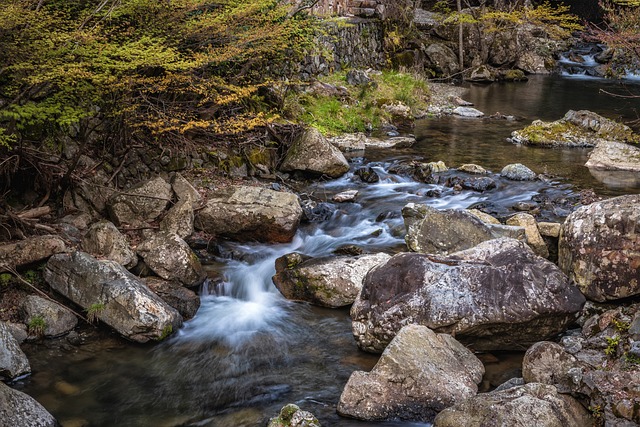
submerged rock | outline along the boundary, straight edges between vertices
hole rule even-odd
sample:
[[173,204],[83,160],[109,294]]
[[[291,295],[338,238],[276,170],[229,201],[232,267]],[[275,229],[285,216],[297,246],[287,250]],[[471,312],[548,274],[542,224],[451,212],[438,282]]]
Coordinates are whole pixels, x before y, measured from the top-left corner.
[[[31,372],[30,364],[25,354],[21,349],[19,344],[13,335],[9,326],[4,322],[0,321],[0,376],[10,380],[20,376]],[[0,409],[0,418],[4,412]],[[0,387],[4,385],[0,382]],[[4,407],[0,404],[0,408]]]
[[424,325],[438,332],[455,334],[457,339],[477,350],[503,350],[526,349],[535,342],[553,337],[565,329],[585,302],[584,296],[553,263],[535,255],[525,243],[510,239],[497,239],[482,243],[471,249],[455,253],[448,257],[408,253],[397,254],[385,263],[373,268],[365,277],[362,290],[351,310],[353,333],[359,347],[369,352],[381,352],[403,325],[411,323]]
[[553,386],[536,383],[531,383],[522,386],[518,386],[499,391],[480,394],[443,411],[435,418],[434,427],[482,427],[486,426],[499,427],[524,427],[528,426],[545,427],[583,427],[593,425],[594,420],[579,401],[569,396],[559,394]]
[[342,153],[330,143],[327,140],[318,130],[311,128],[304,132],[296,139],[288,150],[279,169],[284,172],[299,171],[320,175],[326,175],[333,178],[339,177],[346,173],[349,169],[348,162]]
[[289,242],[293,238],[302,217],[302,209],[296,195],[290,193],[274,191],[260,187],[240,186],[231,186],[222,190],[207,202],[205,207],[196,214],[195,225],[198,229],[211,234],[229,237],[242,241]]
[[380,178],[378,174],[376,173],[374,169],[369,166],[365,167],[362,167],[356,170],[354,173],[357,176],[364,182],[369,183],[374,183],[379,182]]
[[95,256],[102,257],[116,262],[128,268],[134,268],[138,260],[137,256],[129,245],[125,236],[118,230],[114,224],[109,221],[104,220],[96,223],[91,226],[82,241],[82,248],[87,252]]
[[182,325],[182,318],[178,312],[153,293],[135,276],[130,273],[119,264],[112,261],[99,261],[84,252],[77,251],[70,254],[59,254],[52,257],[48,262],[44,271],[45,280],[53,289],[80,306],[85,310],[91,310],[96,318],[112,327],[126,338],[139,342],[163,339]]
[[1,382],[0,383],[0,425],[4,426],[23,427],[59,427],[58,421],[39,403],[35,399],[24,393],[13,389]]
[[436,413],[477,393],[477,386],[480,382],[484,373],[484,365],[470,351],[448,334],[436,334],[427,327],[416,325],[407,325],[401,329],[385,350],[378,362],[371,372],[356,371],[352,374],[341,395],[337,410],[340,415],[368,421],[378,421],[392,419],[431,421]]
[[384,253],[349,257],[330,257],[307,259],[299,254],[294,253],[276,259],[276,274],[273,278],[273,282],[281,293],[288,299],[307,302],[322,306],[335,308],[352,304],[360,291],[363,278],[370,269],[388,260],[390,256]]
[[578,209],[568,217],[562,227],[559,245],[559,266],[589,299],[601,302],[618,299],[640,294],[640,256],[638,234],[640,227],[640,195],[628,195],[593,203]]

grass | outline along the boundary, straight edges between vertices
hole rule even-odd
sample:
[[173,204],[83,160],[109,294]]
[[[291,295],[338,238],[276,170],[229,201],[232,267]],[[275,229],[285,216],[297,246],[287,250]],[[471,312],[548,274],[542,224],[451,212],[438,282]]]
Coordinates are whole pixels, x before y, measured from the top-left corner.
[[38,315],[32,317],[29,321],[27,325],[29,333],[37,337],[41,337],[44,336],[47,324],[43,316]]
[[335,135],[343,133],[362,132],[378,128],[383,121],[391,120],[390,114],[382,108],[385,104],[396,104],[401,103],[409,107],[414,114],[427,108],[429,93],[428,85],[425,80],[409,74],[393,71],[385,71],[380,74],[370,76],[372,83],[364,86],[352,86],[347,84],[345,72],[336,73],[322,78],[322,82],[337,86],[345,86],[349,94],[341,99],[331,96],[318,96],[311,94],[290,94],[285,101],[284,115],[292,119],[300,121],[316,128],[326,135]]
[[91,305],[90,305],[88,309],[86,311],[87,315],[87,319],[90,323],[94,323],[98,320],[98,316],[102,313],[105,307],[105,303],[96,303]]

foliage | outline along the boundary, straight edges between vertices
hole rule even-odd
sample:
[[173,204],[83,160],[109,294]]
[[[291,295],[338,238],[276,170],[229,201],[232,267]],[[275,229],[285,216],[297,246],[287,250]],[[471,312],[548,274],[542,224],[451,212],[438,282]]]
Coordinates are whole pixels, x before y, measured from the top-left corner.
[[46,322],[43,316],[39,315],[30,318],[27,326],[29,333],[37,337],[43,337],[47,326]]
[[4,287],[8,286],[11,282],[13,278],[13,277],[11,274],[7,273],[4,273],[0,274],[0,287]]
[[157,340],[162,341],[169,337],[173,332],[173,328],[171,324],[168,325],[164,327],[160,336]]
[[362,132],[380,127],[381,120],[390,120],[389,114],[382,109],[385,104],[396,104],[400,102],[408,106],[415,113],[426,108],[428,96],[428,85],[422,78],[395,71],[385,71],[378,75],[371,75],[372,83],[364,86],[351,86],[346,84],[346,72],[336,73],[324,78],[324,82],[336,86],[346,86],[348,93],[340,99],[333,96],[314,95],[309,93],[303,94],[291,94],[287,97],[283,110],[284,116],[290,119],[299,120],[318,129],[323,133],[329,135],[352,132]]
[[618,335],[614,335],[616,336],[606,338],[607,344],[607,346],[604,351],[607,356],[615,356],[617,352],[618,346],[620,343],[620,336]]
[[98,320],[98,316],[102,313],[105,308],[105,304],[103,303],[95,303],[91,305],[90,305],[88,309],[86,311],[87,315],[87,319],[90,323],[94,323]]

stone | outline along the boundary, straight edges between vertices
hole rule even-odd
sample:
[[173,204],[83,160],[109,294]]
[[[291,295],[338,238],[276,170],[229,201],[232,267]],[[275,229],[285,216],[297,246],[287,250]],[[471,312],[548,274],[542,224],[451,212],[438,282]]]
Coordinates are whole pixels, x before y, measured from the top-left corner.
[[325,175],[332,178],[336,178],[345,174],[349,169],[349,165],[345,157],[339,150],[329,143],[325,137],[316,129],[310,128],[305,131],[297,138],[294,141],[287,151],[280,167],[281,171],[285,172],[300,171],[310,173],[316,175]]
[[485,223],[490,224],[500,225],[501,224],[499,220],[492,216],[488,214],[477,209],[467,209],[467,211]]
[[166,280],[177,281],[186,286],[196,286],[201,284],[206,278],[206,274],[197,256],[191,249],[185,241],[176,234],[165,232],[158,232],[137,246],[137,253],[154,273]]
[[477,386],[480,382],[484,373],[484,365],[470,351],[448,334],[437,334],[425,326],[415,325],[407,325],[401,329],[388,346],[371,372],[356,371],[352,374],[343,391],[336,411],[341,415],[367,421],[378,421],[394,419],[422,421],[431,421],[436,413],[477,393]]
[[296,404],[288,404],[282,408],[278,416],[270,419],[267,427],[320,427],[321,425],[315,416],[310,412],[301,410]]
[[197,213],[195,221],[196,228],[211,234],[232,238],[242,241],[255,241],[283,243],[291,241],[296,232],[302,216],[302,209],[296,195],[291,193],[279,192],[259,187],[241,186],[231,186],[221,191],[208,200],[204,208]]
[[333,308],[351,305],[356,298],[362,287],[362,281],[366,273],[373,267],[388,260],[390,256],[386,254],[381,253],[356,256],[329,257],[317,258],[305,260],[297,254],[290,254],[276,259],[276,274],[273,278],[273,282],[286,299],[298,301],[304,301],[316,305]]
[[487,177],[473,177],[471,178],[465,178],[460,182],[460,186],[465,189],[481,192],[487,191],[498,187],[494,179]]
[[57,254],[50,258],[44,271],[44,278],[52,288],[84,309],[89,310],[99,305],[101,307],[94,313],[95,317],[113,328],[127,339],[139,342],[163,339],[182,325],[182,318],[176,310],[169,306],[138,279],[119,264],[108,260],[100,261],[83,252],[77,251],[70,254]]
[[50,235],[38,236],[32,237],[13,243],[5,244],[0,246],[0,272],[10,271],[7,269],[13,269],[44,260],[55,254],[66,251],[66,246],[63,240],[59,237]]
[[593,425],[594,421],[587,410],[573,397],[559,394],[553,386],[536,383],[530,383],[525,385],[511,388],[501,391],[480,394],[444,410],[435,418],[434,427],[482,427],[486,426],[499,427],[583,427]]
[[118,230],[114,224],[106,220],[92,224],[82,240],[82,246],[83,250],[97,257],[108,259],[116,262],[128,268],[134,268],[138,261],[137,256],[129,245],[125,236]]
[[440,333],[450,333],[463,343],[479,351],[526,349],[536,342],[554,337],[573,321],[585,302],[584,296],[553,263],[535,255],[525,243],[511,239],[497,239],[481,243],[471,249],[455,253],[448,257],[410,253],[397,254],[385,263],[371,269],[364,278],[362,291],[351,308],[352,330],[359,348],[371,352],[381,352],[401,327],[408,323],[422,324]]
[[375,183],[379,182],[380,178],[373,168],[369,166],[363,167],[357,169],[354,173],[357,176],[364,182],[369,183]]
[[640,148],[621,142],[604,140],[597,143],[595,148],[590,154],[585,166],[590,169],[603,170],[640,172]]
[[402,210],[406,231],[405,241],[409,250],[420,253],[447,254],[470,248],[482,242],[501,237],[510,237],[525,240],[524,228],[485,223],[467,211],[451,209],[441,211],[426,205],[409,203]]
[[361,151],[365,151],[365,145],[367,138],[364,133],[357,133],[353,134],[344,134],[334,137],[328,138],[328,141],[334,146],[338,148],[341,152],[346,153]]
[[27,326],[22,323],[4,322],[7,327],[8,327],[10,332],[19,344],[22,344],[28,337]]
[[529,348],[525,354],[523,361],[523,377],[526,383],[540,383],[554,385],[561,391],[567,393],[570,389],[566,383],[570,369],[579,365],[578,360],[560,345],[553,342],[543,341],[535,344]]
[[175,234],[184,239],[194,233],[194,214],[193,205],[190,199],[181,199],[172,207],[171,207],[160,223],[160,229],[166,232]]
[[179,201],[188,200],[191,204],[192,208],[197,208],[201,204],[202,198],[198,191],[194,188],[192,184],[179,173],[176,173],[173,177],[171,181],[171,186]]
[[458,116],[465,117],[474,118],[483,117],[484,113],[474,108],[470,107],[457,106],[453,111],[453,114]]
[[4,426],[25,427],[59,427],[59,423],[56,420],[43,406],[30,396],[22,392],[15,390],[1,382],[0,383],[0,425]]
[[495,70],[491,67],[484,65],[474,68],[471,72],[469,77],[464,79],[471,82],[486,83],[494,82],[496,79],[496,74]]
[[624,298],[640,294],[640,258],[638,230],[640,229],[640,195],[628,195],[605,200],[581,207],[568,216],[562,227],[559,243],[558,265],[589,299],[600,302]]
[[425,67],[434,71],[437,75],[450,76],[460,72],[459,61],[454,51],[443,43],[430,43],[424,50],[425,57],[426,55]]
[[54,302],[36,295],[30,295],[25,298],[22,304],[23,317],[25,324],[29,325],[31,319],[35,317],[40,317],[44,320],[45,326],[43,336],[49,338],[58,337],[66,334],[72,330],[77,326],[78,320],[74,314],[66,308]]
[[504,167],[501,172],[500,175],[505,178],[510,180],[519,181],[529,181],[534,180],[538,177],[532,170],[523,165],[518,163],[519,164],[511,164]]
[[358,194],[358,190],[348,190],[339,193],[333,196],[332,199],[333,201],[338,203],[349,202],[354,202]]
[[193,318],[197,312],[200,306],[200,299],[198,295],[191,290],[186,288],[181,284],[174,281],[169,281],[154,277],[147,277],[141,279],[144,284],[167,303],[170,306],[176,309],[185,320]]
[[360,86],[365,86],[370,84],[373,82],[364,70],[357,70],[349,70],[346,75],[346,80],[349,85]]
[[537,223],[535,219],[532,215],[525,213],[518,213],[507,219],[506,224],[509,225],[523,227],[524,229],[527,243],[533,250],[536,254],[545,258],[549,258],[549,251],[545,242],[542,237],[540,232],[539,232]]
[[168,205],[172,201],[173,193],[172,187],[162,177],[158,177],[142,183],[124,193],[116,193],[109,200],[107,206],[108,211],[111,218],[115,224],[120,226],[126,224],[137,226],[146,224],[156,219],[163,214]]
[[398,136],[396,137],[390,137],[383,139],[371,137],[366,139],[365,143],[365,147],[369,149],[377,149],[400,148],[408,148],[412,146],[416,143],[416,138],[411,136]]
[[474,164],[462,164],[458,169],[459,171],[468,173],[473,174],[487,174],[489,173],[486,169],[481,166]]
[[[0,321],[0,376],[10,380],[32,372],[27,357],[21,349],[19,344],[11,332],[11,330],[5,322]],[[0,417],[3,412],[0,408]]]
[[543,236],[557,238],[560,236],[560,232],[562,224],[558,223],[544,222],[538,222],[538,227],[539,233]]

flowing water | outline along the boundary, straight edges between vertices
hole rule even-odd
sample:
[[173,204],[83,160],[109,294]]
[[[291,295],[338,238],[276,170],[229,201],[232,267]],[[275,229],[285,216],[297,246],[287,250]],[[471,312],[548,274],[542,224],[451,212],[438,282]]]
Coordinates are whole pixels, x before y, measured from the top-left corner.
[[[290,244],[272,245],[225,243],[210,268],[219,279],[210,281],[201,289],[202,305],[195,318],[165,342],[150,347],[125,342],[113,334],[82,329],[77,339],[26,345],[34,373],[14,385],[42,402],[65,426],[261,426],[285,404],[292,402],[314,413],[326,426],[407,426],[424,424],[407,422],[365,423],[338,417],[334,409],[344,386],[353,370],[370,370],[378,357],[358,351],[351,335],[348,309],[328,310],[284,300],[272,284],[275,258],[295,250],[312,256],[328,255],[341,246],[354,244],[369,252],[402,250],[404,230],[399,210],[408,202],[422,202],[440,208],[484,207],[503,217],[510,214],[515,203],[535,200],[543,206],[541,214],[546,219],[559,219],[567,214],[580,189],[592,188],[606,196],[640,191],[640,185],[618,180],[603,182],[583,167],[588,152],[582,149],[552,150],[517,147],[505,141],[511,132],[537,118],[558,119],[569,109],[590,109],[609,116],[632,117],[634,111],[600,95],[598,89],[605,84],[538,76],[527,83],[471,87],[467,98],[488,114],[498,111],[524,118],[518,121],[447,118],[422,120],[415,128],[420,143],[410,149],[367,153],[367,159],[355,159],[353,169],[365,163],[377,170],[382,180],[376,184],[363,184],[351,173],[337,180],[313,184],[305,190],[308,196],[328,200],[337,192],[348,189],[359,189],[358,202],[332,205],[332,217],[326,221],[304,225]],[[437,184],[424,184],[388,173],[389,167],[401,161],[418,158],[444,161],[451,166],[475,162],[497,173],[507,163],[523,162],[539,173],[547,173],[547,179],[533,182],[506,182],[494,174],[498,188],[486,192],[458,191]]]

